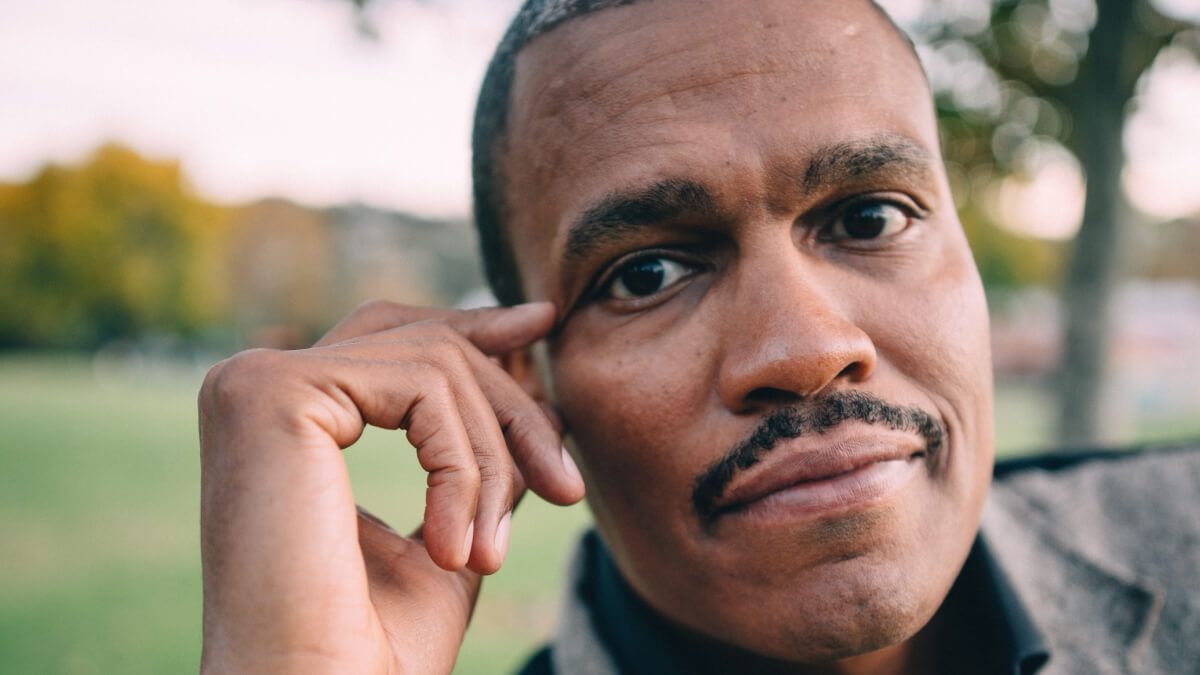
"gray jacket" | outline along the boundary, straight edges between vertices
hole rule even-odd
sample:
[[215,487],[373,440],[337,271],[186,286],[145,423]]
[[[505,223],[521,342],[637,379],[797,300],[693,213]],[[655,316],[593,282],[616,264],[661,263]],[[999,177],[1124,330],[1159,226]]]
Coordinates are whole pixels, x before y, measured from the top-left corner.
[[[1088,674],[1127,673],[1200,674],[1200,467],[1200,453],[1194,448],[1175,448],[1053,466],[1007,471],[996,477],[983,518],[982,534],[1049,645],[1051,657],[1041,674]],[[556,672],[577,675],[618,675],[612,658],[598,636],[588,610],[574,593],[568,593],[550,655]],[[578,558],[572,566],[568,588],[577,588],[580,571]]]

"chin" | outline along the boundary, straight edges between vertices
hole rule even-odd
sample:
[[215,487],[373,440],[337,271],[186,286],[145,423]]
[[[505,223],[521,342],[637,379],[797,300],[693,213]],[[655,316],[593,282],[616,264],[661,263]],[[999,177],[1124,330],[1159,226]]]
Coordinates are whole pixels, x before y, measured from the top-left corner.
[[945,504],[919,483],[895,499],[855,514],[767,530],[732,528],[698,548],[676,550],[691,560],[674,560],[673,569],[690,571],[672,576],[655,574],[640,577],[660,580],[655,586],[638,588],[641,595],[665,617],[725,649],[784,663],[812,663],[836,661],[892,647],[912,638],[932,619],[949,591],[974,538],[970,523],[947,519]]
[[861,655],[895,646],[913,637],[931,620],[940,605],[941,599],[949,589],[920,588],[898,579],[890,583],[881,583],[877,579],[870,583],[864,582],[848,590],[841,599],[838,607],[827,607],[827,611],[814,613],[803,608],[803,600],[793,613],[792,618],[772,640],[764,640],[752,650],[781,660],[797,662],[829,662]]
[[836,661],[884,649],[901,643],[917,634],[935,614],[954,579],[931,578],[922,564],[903,564],[884,555],[868,555],[826,564],[777,583],[772,592],[759,588],[745,588],[718,613],[708,615],[721,617],[718,625],[694,626],[712,639],[771,660],[796,663],[812,663]]

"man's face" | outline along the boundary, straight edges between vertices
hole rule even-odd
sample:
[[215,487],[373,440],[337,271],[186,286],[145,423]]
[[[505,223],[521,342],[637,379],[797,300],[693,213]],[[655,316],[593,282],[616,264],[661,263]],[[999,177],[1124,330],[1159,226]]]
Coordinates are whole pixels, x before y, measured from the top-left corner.
[[941,167],[936,128],[926,83],[905,44],[865,2],[766,0],[751,3],[654,0],[577,19],[532,43],[518,60],[505,166],[512,238],[528,298],[553,300],[565,319],[549,342],[550,383],[573,440],[599,530],[626,578],[655,610],[686,629],[759,654],[794,661],[825,660],[879,649],[909,638],[931,618],[956,576],[976,531],[992,463],[991,379],[985,302]]

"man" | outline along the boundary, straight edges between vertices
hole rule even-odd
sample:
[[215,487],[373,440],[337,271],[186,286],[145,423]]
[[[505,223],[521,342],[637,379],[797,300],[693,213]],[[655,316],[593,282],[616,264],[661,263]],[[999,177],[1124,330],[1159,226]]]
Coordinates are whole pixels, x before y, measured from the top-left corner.
[[[588,498],[598,533],[583,544],[558,639],[529,666],[531,672],[834,672],[839,673],[1191,671],[1200,623],[1196,593],[1165,587],[1194,574],[1200,547],[1195,515],[1200,476],[1194,454],[1160,454],[1013,472],[995,490],[979,535],[993,467],[990,360],[985,299],[946,184],[928,85],[909,44],[873,4],[857,1],[532,0],[518,15],[485,81],[475,136],[477,213],[490,282],[507,309],[460,312],[372,303],[356,311],[309,351],[250,351],[214,367],[200,394],[205,601],[204,670],[214,672],[447,672],[453,664],[481,579],[503,563],[515,504],[526,488],[557,504]],[[356,507],[340,453],[369,425],[404,429],[430,479],[424,520],[414,537],[403,537]]]

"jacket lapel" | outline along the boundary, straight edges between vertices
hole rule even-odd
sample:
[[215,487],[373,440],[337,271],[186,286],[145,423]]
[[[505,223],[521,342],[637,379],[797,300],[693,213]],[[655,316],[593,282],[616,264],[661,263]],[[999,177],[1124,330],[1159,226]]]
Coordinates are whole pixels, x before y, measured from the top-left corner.
[[1088,549],[1086,540],[1077,540],[1047,522],[1044,514],[1014,494],[995,490],[985,510],[982,533],[1027,610],[1049,643],[1051,659],[1042,673],[1121,673],[1142,671],[1141,658],[1145,654],[1166,594],[1157,582],[1138,577],[1102,551]]

